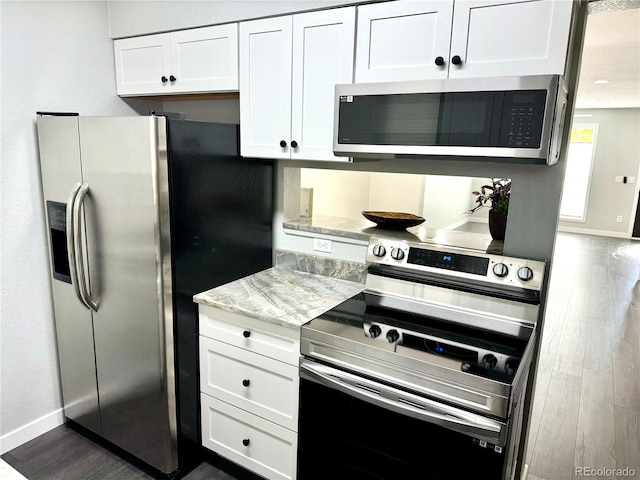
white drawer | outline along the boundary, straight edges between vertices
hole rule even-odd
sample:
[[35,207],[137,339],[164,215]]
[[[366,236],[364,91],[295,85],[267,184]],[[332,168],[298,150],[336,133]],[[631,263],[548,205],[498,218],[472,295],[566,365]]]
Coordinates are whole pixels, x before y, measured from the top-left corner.
[[236,347],[201,336],[200,341],[200,391],[297,432],[299,379],[298,368]]
[[216,399],[201,393],[202,442],[203,446],[248,469],[271,480],[288,479],[296,479],[297,434],[289,430]]
[[300,333],[299,329],[285,327],[205,305],[199,305],[199,330],[201,335],[263,355],[298,367],[300,352]]

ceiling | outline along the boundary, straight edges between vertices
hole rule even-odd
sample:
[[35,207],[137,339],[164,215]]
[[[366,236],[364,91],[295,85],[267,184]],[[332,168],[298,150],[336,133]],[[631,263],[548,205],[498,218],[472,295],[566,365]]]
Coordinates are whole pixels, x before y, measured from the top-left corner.
[[[589,9],[578,89],[576,99],[576,108],[640,108],[640,0],[600,0],[589,4]],[[594,83],[605,80],[609,83]]]

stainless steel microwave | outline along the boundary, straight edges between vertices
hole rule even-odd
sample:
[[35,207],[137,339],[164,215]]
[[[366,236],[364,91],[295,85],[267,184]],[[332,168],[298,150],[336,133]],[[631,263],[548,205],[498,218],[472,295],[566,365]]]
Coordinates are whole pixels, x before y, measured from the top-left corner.
[[334,153],[339,156],[374,158],[449,156],[490,159],[523,163],[555,164],[559,158],[563,127],[567,103],[567,92],[563,77],[556,75],[503,77],[336,85],[335,96]]

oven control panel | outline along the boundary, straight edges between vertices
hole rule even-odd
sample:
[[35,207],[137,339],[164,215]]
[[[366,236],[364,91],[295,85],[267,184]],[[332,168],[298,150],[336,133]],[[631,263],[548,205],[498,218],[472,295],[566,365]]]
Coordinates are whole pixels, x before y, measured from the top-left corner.
[[500,372],[511,377],[515,374],[519,361],[518,357],[499,351],[493,345],[480,346],[443,338],[436,335],[430,335],[404,329],[396,325],[390,325],[383,323],[364,321],[363,325],[365,336],[383,342],[400,345],[410,348],[421,350],[434,355],[447,357],[460,361],[462,371],[477,372],[479,370]]
[[447,277],[461,278],[472,281],[478,280],[495,284],[519,287],[537,291],[541,289],[545,268],[545,262],[492,254],[456,247],[407,241],[381,237],[372,237],[368,247],[366,260],[368,264],[374,264],[401,267],[412,271]]

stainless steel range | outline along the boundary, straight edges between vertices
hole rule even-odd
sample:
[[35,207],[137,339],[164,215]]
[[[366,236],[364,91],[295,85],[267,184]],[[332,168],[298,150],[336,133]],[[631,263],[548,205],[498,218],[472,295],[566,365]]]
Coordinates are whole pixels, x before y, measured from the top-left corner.
[[480,474],[483,479],[510,479],[513,475],[522,418],[522,402],[534,346],[545,267],[543,262],[488,254],[481,251],[387,238],[371,238],[367,254],[368,272],[365,291],[302,327],[299,478],[306,479],[343,475],[347,478],[378,479],[418,478],[461,479]]

